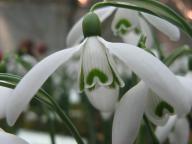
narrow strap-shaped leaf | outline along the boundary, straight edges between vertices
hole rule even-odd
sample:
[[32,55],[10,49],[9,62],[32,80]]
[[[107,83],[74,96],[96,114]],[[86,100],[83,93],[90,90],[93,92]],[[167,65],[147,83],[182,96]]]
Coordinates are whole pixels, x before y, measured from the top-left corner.
[[[61,108],[55,101],[47,92],[42,89],[40,89],[34,98],[41,102],[45,103],[48,107],[53,109],[60,117],[66,125],[76,140],[78,144],[84,144],[78,131],[70,119],[64,112]],[[0,73],[0,86],[9,87],[7,88],[12,88],[12,89],[16,87],[17,83],[21,80],[21,77],[15,75],[4,73]]]

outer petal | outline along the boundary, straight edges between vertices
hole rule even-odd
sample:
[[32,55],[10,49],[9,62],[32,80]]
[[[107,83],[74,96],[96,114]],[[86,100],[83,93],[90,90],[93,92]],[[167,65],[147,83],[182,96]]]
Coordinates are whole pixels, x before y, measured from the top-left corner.
[[182,119],[177,119],[175,125],[174,129],[169,138],[170,142],[170,144],[188,144],[190,131],[189,124],[189,123],[186,118],[180,118]]
[[[71,47],[72,46],[78,44],[82,41],[84,36],[83,35],[82,26],[83,18],[81,18],[73,27],[70,31],[67,37],[67,46]],[[101,22],[102,22],[110,16],[116,8],[112,7],[105,7],[107,8],[102,8],[94,11],[99,17]]]
[[[118,8],[114,18],[112,22],[112,30],[115,35],[119,35],[122,36],[127,33],[134,28],[138,26],[139,22],[138,19],[139,15],[138,17],[138,12],[134,11],[135,10],[131,10],[120,8]],[[122,30],[124,31],[121,31]]]
[[192,83],[192,79],[187,77],[179,76],[177,76],[177,77],[182,84],[186,89],[186,90],[188,93],[188,100],[191,104],[192,107],[192,87],[191,89]]
[[172,116],[171,116],[168,121],[164,126],[160,126],[156,128],[155,134],[157,137],[160,143],[166,142],[165,141],[168,137],[168,136],[170,133],[175,124],[177,117],[176,115]]
[[143,82],[140,82],[140,83],[126,93],[121,100],[115,112],[113,123],[112,132],[112,144],[132,144],[134,141],[137,135],[142,117],[144,112],[146,100],[148,89]]
[[0,143],[3,144],[29,144],[29,143],[22,139],[12,134],[7,133],[3,131],[0,131]]
[[7,104],[11,96],[11,94],[13,91],[13,89],[8,88],[0,86],[0,119],[4,118],[5,117],[6,109]]
[[190,108],[190,104],[187,99],[188,98],[188,94],[185,90],[185,89],[172,72],[159,60],[150,54],[145,51],[144,50],[132,45],[120,43],[109,43],[102,39],[104,44],[109,48],[109,50],[117,56],[133,70],[149,87],[152,91],[153,91],[164,100],[174,107],[177,113],[181,116],[189,112]]
[[73,54],[79,50],[80,46],[77,46],[77,47],[66,49],[55,53],[51,55],[44,59],[32,68],[22,79],[17,86],[13,92],[7,107],[6,111],[7,121],[9,125],[13,125],[20,114],[27,106],[30,101],[35,94],[38,90],[52,73],[62,64],[68,60]]
[[142,14],[148,21],[149,22],[156,28],[163,33],[168,36],[171,40],[176,41],[178,41],[180,37],[180,32],[178,28],[174,25],[165,20],[160,18],[146,13],[142,13]]

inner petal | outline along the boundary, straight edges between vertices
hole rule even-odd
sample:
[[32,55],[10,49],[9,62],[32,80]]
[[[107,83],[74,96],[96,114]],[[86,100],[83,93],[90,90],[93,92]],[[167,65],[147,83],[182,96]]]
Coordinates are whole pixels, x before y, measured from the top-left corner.
[[112,29],[115,35],[117,35],[122,36],[126,34],[132,30],[136,27],[138,26],[138,12],[131,10],[119,8],[116,13],[112,23]]
[[147,117],[156,125],[164,125],[167,121],[169,117],[169,115],[174,113],[174,111],[173,107],[169,105],[169,104],[158,97],[155,93],[150,90],[148,94],[148,99],[145,114],[146,112]]
[[82,53],[82,68],[84,76],[84,78],[85,88],[89,88],[94,86],[97,82],[100,85],[110,85],[113,81],[113,74],[108,60],[106,52],[106,48],[102,44],[96,37],[89,37],[87,41],[83,48]]

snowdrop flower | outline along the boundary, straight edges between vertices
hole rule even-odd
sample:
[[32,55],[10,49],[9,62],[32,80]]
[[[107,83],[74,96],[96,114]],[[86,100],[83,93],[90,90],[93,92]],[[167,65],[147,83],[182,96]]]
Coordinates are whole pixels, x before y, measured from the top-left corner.
[[164,143],[167,137],[170,143],[171,144],[188,144],[189,135],[190,131],[189,124],[186,118],[179,118],[175,115],[176,116],[171,116],[166,124],[167,125],[157,127],[155,133],[160,143]]
[[[180,32],[178,28],[174,25],[170,23],[165,20],[155,16],[145,13],[140,13],[136,11],[127,9],[110,7],[107,7],[96,10],[95,11],[95,12],[99,17],[102,22],[105,20],[115,12],[115,14],[111,27],[114,34],[120,36],[124,42],[129,43],[134,45],[138,45],[137,44],[142,33],[143,34],[147,36],[146,46],[150,48],[152,46],[153,42],[153,38],[151,30],[148,24],[149,23],[163,33],[168,36],[171,40],[176,41],[180,38]],[[74,26],[69,33],[67,39],[67,44],[68,46],[72,46],[80,43],[83,39],[83,31],[81,26],[82,24],[83,19],[81,18]]]
[[[162,101],[162,95],[154,94],[150,89],[147,84],[141,81],[141,82],[127,92],[120,101],[118,106],[115,112],[113,123],[112,134],[112,144],[123,144],[127,143],[132,144],[136,138],[140,125],[142,119],[144,114],[156,125],[162,125],[166,124],[166,123],[169,118],[170,113],[174,114],[173,113],[175,106],[172,105],[173,107],[164,101]],[[188,97],[188,103],[192,104],[190,99],[189,98],[192,98],[192,91],[189,84],[192,84],[192,81],[189,81],[189,79],[184,77],[178,76],[177,78],[185,89],[182,93],[187,93]],[[170,91],[172,91],[180,92],[171,88],[174,84],[175,83],[171,83],[169,84],[167,83]],[[173,92],[171,95],[167,94],[167,98],[172,96]],[[182,100],[183,97],[177,98],[181,100]]]
[[[145,99],[146,98],[145,93],[149,90],[158,95],[163,102],[159,107],[164,107],[163,112],[160,108],[156,108],[160,117],[164,112],[164,111],[175,112],[180,116],[188,112],[190,107],[187,100],[187,94],[183,86],[169,69],[155,57],[143,50],[133,45],[122,43],[113,43],[105,41],[104,39],[100,37],[101,33],[101,27],[99,19],[97,15],[93,13],[90,13],[84,17],[83,28],[85,39],[82,43],[73,47],[59,51],[47,57],[36,65],[25,75],[11,94],[9,101],[6,107],[6,117],[9,125],[13,125],[20,114],[27,106],[32,98],[52,73],[59,67],[70,59],[73,55],[78,53],[80,56],[80,65],[78,82],[80,91],[85,91],[89,100],[92,104],[94,106],[101,111],[106,112],[113,111],[117,100],[120,87],[124,87],[124,83],[118,73],[113,58],[113,54],[117,57],[139,76],[143,81],[139,88],[146,91],[140,93],[140,90],[134,92],[139,94],[129,98],[134,98],[129,101],[127,106],[130,107],[125,111],[135,110],[128,117],[133,116],[134,120],[132,125],[135,125],[140,119],[141,115],[138,116],[138,113],[142,113]],[[132,101],[136,101],[137,98],[144,99],[136,103],[129,103]],[[127,95],[131,95],[129,91]],[[128,115],[122,115],[126,117]]]
[[12,134],[6,132],[1,129],[0,130],[0,143],[3,144],[29,144],[29,143],[22,139]]

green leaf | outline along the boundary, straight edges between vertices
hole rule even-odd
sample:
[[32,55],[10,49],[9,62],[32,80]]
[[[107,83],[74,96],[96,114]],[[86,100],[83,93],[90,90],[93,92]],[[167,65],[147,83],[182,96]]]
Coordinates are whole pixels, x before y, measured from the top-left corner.
[[[71,120],[64,112],[54,99],[46,92],[42,89],[40,89],[37,93],[35,97],[37,100],[41,102],[46,104],[48,107],[53,109],[60,117],[66,125],[69,130],[76,140],[78,144],[84,144],[83,140],[82,140],[80,135],[78,131],[74,125],[73,124]],[[17,83],[21,80],[21,77],[15,75],[4,73],[0,73],[0,86],[9,87],[7,88],[12,88],[12,89],[16,87]]]

